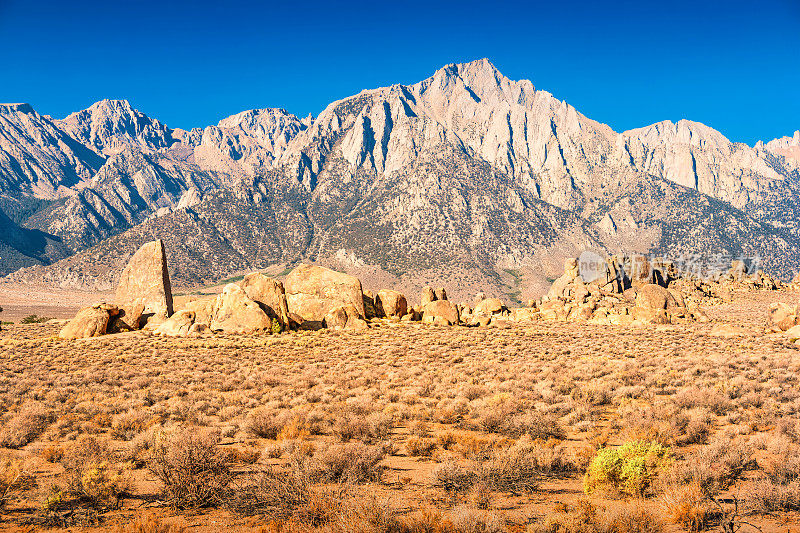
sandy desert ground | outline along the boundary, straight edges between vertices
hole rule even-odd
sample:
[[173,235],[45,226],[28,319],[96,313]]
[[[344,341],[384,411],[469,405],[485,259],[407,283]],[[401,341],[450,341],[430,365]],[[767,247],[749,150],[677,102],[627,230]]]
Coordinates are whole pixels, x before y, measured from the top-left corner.
[[[0,334],[0,529],[12,531],[66,528],[72,531],[228,531],[535,532],[606,532],[720,530],[729,522],[743,531],[800,531],[800,351],[782,335],[765,333],[767,307],[772,301],[797,302],[797,292],[736,292],[732,302],[707,309],[713,323],[619,328],[542,321],[496,327],[442,327],[377,320],[364,334],[328,331],[170,339],[134,332],[77,341],[57,340],[58,323],[5,326]],[[3,320],[32,314],[62,317],[103,295],[25,289],[32,301],[3,285]],[[712,336],[712,328],[720,322],[744,326],[748,335]]]

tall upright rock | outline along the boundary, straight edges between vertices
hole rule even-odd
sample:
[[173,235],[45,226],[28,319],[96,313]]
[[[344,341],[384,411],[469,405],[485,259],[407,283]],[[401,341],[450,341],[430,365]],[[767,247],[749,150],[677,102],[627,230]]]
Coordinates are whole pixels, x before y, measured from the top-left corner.
[[173,312],[173,303],[165,250],[162,239],[143,244],[132,257],[122,273],[116,292],[115,301],[121,310],[120,319],[128,326],[133,329],[138,329],[144,326],[150,318],[155,316],[165,318],[171,316]]

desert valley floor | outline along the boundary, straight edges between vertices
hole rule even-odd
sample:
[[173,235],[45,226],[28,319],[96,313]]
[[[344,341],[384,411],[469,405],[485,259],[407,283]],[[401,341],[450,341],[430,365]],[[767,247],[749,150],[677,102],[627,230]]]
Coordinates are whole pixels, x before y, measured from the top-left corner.
[[[6,320],[18,322],[0,331],[0,437],[5,447],[0,454],[0,529],[26,531],[60,527],[75,531],[336,531],[510,531],[595,532],[721,530],[727,519],[743,531],[800,531],[800,350],[783,335],[764,332],[770,302],[797,303],[794,291],[734,292],[732,301],[706,309],[711,323],[618,327],[544,321],[484,327],[448,327],[375,320],[367,332],[305,331],[279,334],[169,338],[134,332],[73,341],[58,340],[59,323],[18,324],[29,313],[63,318],[101,295],[40,291],[23,297],[18,286],[2,285]],[[616,473],[618,484],[604,483],[594,457],[629,443],[649,446],[634,476]],[[744,326],[745,334],[711,335],[720,322]],[[190,477],[166,492],[163,479],[180,474]],[[193,462],[210,465],[206,471],[180,469]]]

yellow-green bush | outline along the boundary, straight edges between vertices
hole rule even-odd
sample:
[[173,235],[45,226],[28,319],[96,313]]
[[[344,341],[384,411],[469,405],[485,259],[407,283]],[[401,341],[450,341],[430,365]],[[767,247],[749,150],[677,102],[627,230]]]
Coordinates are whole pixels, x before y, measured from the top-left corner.
[[588,495],[598,491],[615,491],[625,495],[636,496],[643,496],[648,493],[656,477],[667,469],[672,464],[672,456],[669,448],[652,441],[630,441],[617,448],[605,448],[599,451],[590,463],[584,478],[584,490]]
[[125,481],[122,471],[118,468],[110,467],[106,462],[87,464],[80,475],[80,495],[85,496],[93,502],[100,505],[114,507],[118,504],[119,496],[124,491]]

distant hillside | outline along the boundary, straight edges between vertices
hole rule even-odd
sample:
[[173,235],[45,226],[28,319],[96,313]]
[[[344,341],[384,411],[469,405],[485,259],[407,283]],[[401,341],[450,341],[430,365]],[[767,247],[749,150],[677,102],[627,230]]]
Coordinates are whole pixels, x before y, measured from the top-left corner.
[[560,259],[589,247],[602,251],[652,252],[673,256],[692,254],[759,255],[769,271],[786,277],[800,266],[800,160],[797,156],[799,134],[752,146],[731,142],[712,128],[691,121],[664,122],[618,134],[530,83],[507,79],[487,60],[445,66],[420,83],[373,89],[330,104],[317,118],[300,119],[280,109],[249,110],[225,119],[217,125],[190,131],[172,129],[138,111],[125,101],[103,101],[61,120],[39,115],[27,104],[0,105],[0,207],[6,214],[0,239],[0,270],[22,281],[44,281],[73,286],[109,287],[122,264],[138,245],[154,236],[165,239],[176,284],[200,284],[251,269],[312,259],[347,270],[357,270],[413,288],[430,278],[451,280],[464,293],[480,288],[521,299],[560,269]]

